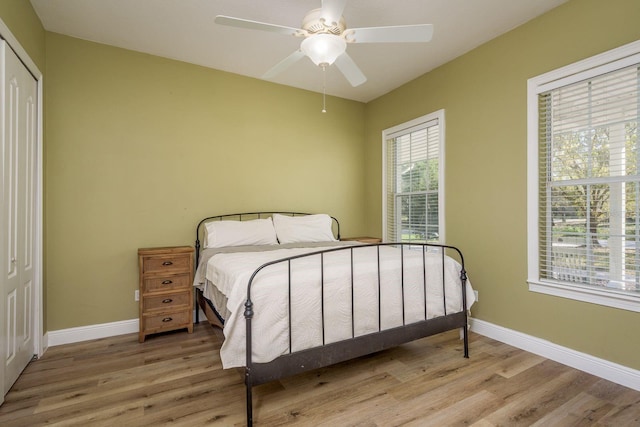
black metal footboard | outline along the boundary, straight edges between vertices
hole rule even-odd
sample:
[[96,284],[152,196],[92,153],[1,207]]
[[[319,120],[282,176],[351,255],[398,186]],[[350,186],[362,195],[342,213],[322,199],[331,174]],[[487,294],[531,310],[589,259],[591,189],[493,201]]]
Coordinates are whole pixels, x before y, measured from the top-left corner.
[[[247,425],[252,426],[253,414],[252,387],[258,385],[303,372],[327,366],[390,348],[422,338],[450,330],[463,328],[464,357],[469,358],[468,343],[466,285],[467,277],[462,254],[460,250],[452,246],[433,244],[383,243],[379,244],[334,248],[295,256],[266,263],[258,268],[252,275],[248,283],[244,314],[246,322],[246,359],[245,376],[247,407]],[[382,303],[380,290],[383,285],[381,268],[380,251],[383,246],[392,246],[400,250],[400,283],[402,295],[402,313],[403,325],[383,330],[379,323],[378,331],[357,336],[352,331],[352,337],[338,342],[324,343],[325,311],[324,289],[325,285],[325,269],[331,267],[325,265],[324,259],[326,254],[341,251],[350,256],[351,290],[353,299],[354,275],[354,252],[367,248],[377,248],[378,306],[370,309],[380,312]],[[288,264],[289,312],[291,314],[291,287],[293,286],[291,276],[291,261],[312,256],[320,257],[320,269],[322,296],[322,325],[323,345],[298,351],[291,351],[292,324],[289,319],[289,353],[281,355],[271,362],[263,363],[253,363],[252,319],[257,308],[251,298],[252,292],[256,277],[260,272],[272,266],[284,263]],[[405,251],[421,251],[424,276],[424,319],[405,324]],[[435,286],[427,282],[427,253],[435,250],[441,254],[442,282],[436,286],[442,286],[442,300],[444,314],[431,318],[427,318],[427,286]],[[445,288],[445,267],[446,251],[452,252],[461,266],[459,273],[462,310],[448,313]],[[354,304],[352,299],[351,330],[355,330]]]

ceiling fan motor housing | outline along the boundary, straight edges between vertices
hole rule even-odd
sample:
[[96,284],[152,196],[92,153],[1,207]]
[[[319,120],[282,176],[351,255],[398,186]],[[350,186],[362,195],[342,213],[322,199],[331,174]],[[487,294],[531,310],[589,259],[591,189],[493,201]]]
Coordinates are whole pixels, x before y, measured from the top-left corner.
[[346,30],[346,23],[343,17],[341,16],[338,22],[327,22],[322,16],[322,9],[314,9],[305,16],[302,23],[302,28],[310,34],[318,34],[325,33],[339,36]]

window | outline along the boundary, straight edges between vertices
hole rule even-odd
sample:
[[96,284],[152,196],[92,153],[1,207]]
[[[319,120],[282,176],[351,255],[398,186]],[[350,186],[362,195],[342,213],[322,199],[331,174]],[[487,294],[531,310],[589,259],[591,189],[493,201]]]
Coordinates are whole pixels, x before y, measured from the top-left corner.
[[531,290],[640,312],[640,141],[638,137],[638,125],[640,121],[640,41],[529,80],[529,129],[528,142],[529,182],[528,186],[529,220],[529,281]]
[[444,237],[444,200],[443,196],[444,182],[444,148],[444,110],[433,113],[383,131],[383,232],[384,240],[390,242],[414,242],[418,243],[443,241]]

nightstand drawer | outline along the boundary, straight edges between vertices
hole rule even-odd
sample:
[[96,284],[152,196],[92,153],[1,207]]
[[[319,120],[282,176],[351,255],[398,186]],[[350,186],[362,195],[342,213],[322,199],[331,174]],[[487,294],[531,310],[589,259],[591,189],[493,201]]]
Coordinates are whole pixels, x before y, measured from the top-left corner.
[[162,314],[147,316],[148,315],[143,316],[144,330],[149,331],[172,330],[181,327],[186,328],[191,325],[191,318],[192,314],[190,310],[188,311],[176,312],[168,314]]
[[190,280],[192,276],[188,273],[185,274],[168,276],[148,278],[143,280],[143,293],[165,291],[183,289],[188,289],[192,284]]
[[191,254],[178,254],[176,255],[153,256],[143,257],[143,274],[153,273],[157,273],[161,274],[165,272],[189,272],[191,267]]
[[185,308],[190,308],[191,304],[191,293],[187,291],[185,292],[175,293],[144,297],[143,305],[143,309],[146,314],[147,311],[168,310],[176,311],[176,309]]

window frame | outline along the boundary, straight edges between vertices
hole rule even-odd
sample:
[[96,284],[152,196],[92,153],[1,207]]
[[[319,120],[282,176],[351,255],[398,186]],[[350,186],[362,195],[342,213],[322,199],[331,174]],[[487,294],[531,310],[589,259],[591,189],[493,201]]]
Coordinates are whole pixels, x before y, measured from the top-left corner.
[[539,257],[540,253],[539,240],[539,173],[538,95],[545,92],[640,63],[640,40],[569,65],[529,79],[527,83],[527,217],[528,267],[527,280],[530,291],[636,312],[640,312],[640,296],[611,288],[599,288],[587,285],[559,283],[548,279],[541,279],[539,272]]
[[423,126],[426,128],[432,122],[437,122],[439,135],[438,146],[438,159],[439,164],[438,177],[438,242],[441,243],[445,241],[445,147],[445,110],[441,109],[436,111],[389,128],[382,131],[382,239],[384,243],[389,242],[388,238],[387,191],[387,148],[388,140],[393,137],[392,135],[404,132],[409,133]]

